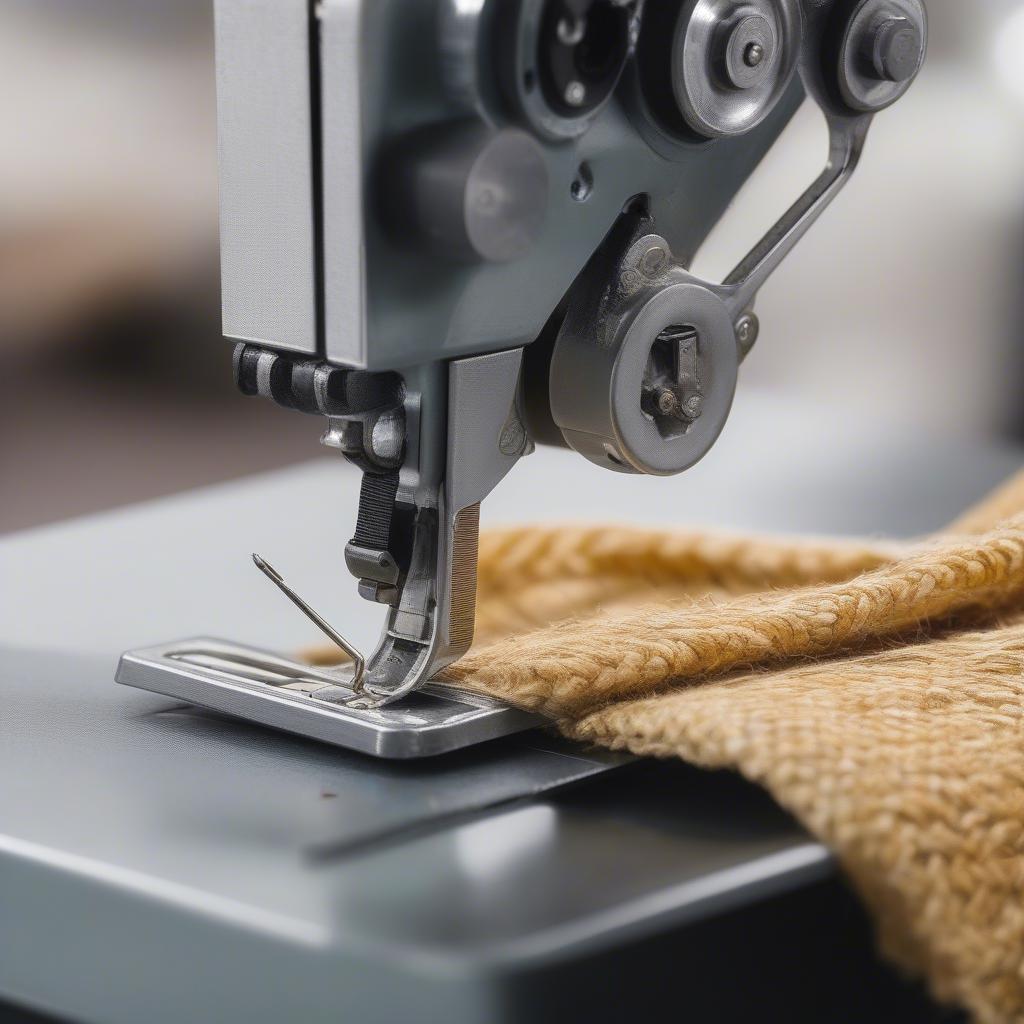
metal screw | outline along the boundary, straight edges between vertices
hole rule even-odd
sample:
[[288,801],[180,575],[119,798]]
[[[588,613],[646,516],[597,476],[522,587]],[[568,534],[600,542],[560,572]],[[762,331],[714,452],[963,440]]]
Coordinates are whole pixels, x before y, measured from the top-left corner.
[[680,407],[678,399],[674,392],[668,389],[664,389],[658,394],[657,404],[660,413],[667,416],[674,416],[680,411]]
[[775,38],[770,21],[761,13],[751,13],[737,20],[726,34],[717,57],[725,76],[725,83],[738,90],[750,90],[765,81],[765,75],[769,73]]
[[517,417],[513,417],[506,423],[499,437],[499,450],[505,455],[512,457],[522,454],[527,442],[527,435],[524,427]]
[[693,395],[686,403],[684,409],[685,416],[691,420],[696,420],[702,415],[704,403],[704,397],[700,395]]
[[660,246],[652,246],[644,255],[641,261],[641,269],[645,275],[653,277],[659,273],[665,266],[668,259],[668,255],[665,249]]
[[587,93],[585,85],[578,80],[573,80],[567,86],[565,90],[564,97],[565,101],[569,106],[578,107],[582,106],[586,100]]
[[760,330],[760,323],[755,313],[745,313],[737,322],[735,326],[735,334],[738,342],[745,351],[749,351],[757,341]]

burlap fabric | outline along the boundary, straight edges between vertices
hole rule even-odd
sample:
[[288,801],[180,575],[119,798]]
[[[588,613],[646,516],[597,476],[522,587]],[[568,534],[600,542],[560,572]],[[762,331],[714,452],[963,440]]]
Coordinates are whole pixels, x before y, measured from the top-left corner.
[[613,527],[503,529],[482,537],[476,647],[446,674],[449,681],[549,715],[566,734],[588,743],[717,769],[730,767],[763,786],[833,851],[876,919],[883,950],[900,966],[927,979],[938,998],[965,1006],[981,1022],[1024,1021],[1024,474],[934,539],[912,544],[799,541]]
[[883,951],[907,970],[926,977],[938,998],[964,1005],[982,1022],[1024,1021],[1024,475],[938,537],[913,545],[800,542],[610,528],[537,528],[491,532],[482,539],[478,646],[447,674],[457,683],[551,715],[568,735],[593,744],[715,768],[733,768],[766,788],[834,852],[877,920]]

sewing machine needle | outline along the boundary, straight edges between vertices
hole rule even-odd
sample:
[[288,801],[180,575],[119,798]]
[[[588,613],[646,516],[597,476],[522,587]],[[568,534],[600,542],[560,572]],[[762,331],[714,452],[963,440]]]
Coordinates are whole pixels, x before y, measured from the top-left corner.
[[300,611],[353,660],[354,671],[351,687],[355,694],[360,695],[364,693],[363,679],[365,670],[365,660],[362,654],[347,640],[339,633],[285,582],[281,574],[260,555],[253,552],[252,556],[255,566],[276,585]]

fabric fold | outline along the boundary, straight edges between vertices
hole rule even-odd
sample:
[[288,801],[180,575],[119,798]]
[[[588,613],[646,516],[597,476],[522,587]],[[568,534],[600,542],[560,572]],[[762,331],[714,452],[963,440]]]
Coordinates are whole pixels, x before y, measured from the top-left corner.
[[733,769],[762,786],[832,850],[876,920],[882,947],[896,964],[927,979],[938,998],[963,1005],[983,1024],[1024,1021],[1024,480],[1021,474],[942,534],[918,543],[795,540],[615,527],[535,527],[494,531],[481,537],[477,646],[445,672],[445,681],[548,714],[575,740],[645,756],[676,758],[710,769]]
[[1019,600],[1024,587],[1024,517],[1018,517],[979,537],[956,537],[930,543],[845,582],[752,594],[724,600],[684,600],[645,602],[614,615],[564,622],[482,646],[445,672],[446,680],[558,718],[578,715],[607,702],[647,695],[744,666],[779,664],[792,659],[840,654],[960,614],[1008,606]]

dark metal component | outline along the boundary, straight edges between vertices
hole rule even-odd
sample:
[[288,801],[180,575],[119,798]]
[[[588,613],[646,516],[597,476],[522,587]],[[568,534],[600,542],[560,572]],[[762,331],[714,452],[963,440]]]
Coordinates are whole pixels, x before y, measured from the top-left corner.
[[257,376],[257,364],[260,348],[243,343],[239,343],[234,346],[233,353],[233,372],[236,385],[242,394],[252,397],[258,395]]
[[606,101],[616,86],[629,53],[630,13],[623,4],[608,0],[548,0],[542,19],[537,47],[540,81],[546,100],[557,113],[564,117],[590,114]]
[[550,399],[551,383],[551,365],[554,348],[566,316],[567,300],[563,300],[550,318],[537,340],[527,347],[524,353],[522,397],[523,420],[530,438],[537,444],[554,447],[569,448],[568,443],[552,416]]
[[404,383],[399,375],[342,369],[319,361],[298,359],[240,342],[234,350],[235,382],[244,395],[264,395],[285,408],[328,417],[329,424],[323,438],[324,444],[342,451],[352,462],[367,472],[379,473],[397,469],[402,463],[405,447]]
[[638,43],[637,66],[640,95],[636,98],[643,112],[671,136],[696,141],[742,135],[762,123],[781,100],[795,74],[802,42],[802,21],[799,0],[752,0],[748,4],[730,0],[685,0],[679,3],[648,4],[644,11]]
[[653,344],[644,375],[641,393],[641,406],[648,415],[652,417],[665,438],[686,432],[694,421],[700,418],[704,407],[703,383],[705,374],[699,336],[696,330],[687,326],[672,326],[662,331]]
[[636,0],[512,0],[490,5],[497,8],[496,23],[489,35],[489,45],[498,65],[498,77],[506,105],[532,131],[551,141],[576,138],[584,134],[613,95],[632,51],[642,4]]
[[[838,56],[856,55],[856,69],[882,90],[909,86],[906,53],[916,38],[906,25],[921,0],[668,0],[635,5],[624,0],[445,0],[444,53],[461,67],[472,116],[430,106],[426,79],[423,109],[384,123],[373,106],[359,109],[371,122],[377,175],[367,175],[358,118],[350,118],[351,165],[337,144],[324,148],[324,348],[331,360],[402,369],[402,375],[364,373],[245,347],[236,354],[236,375],[244,393],[266,395],[282,405],[329,416],[325,441],[366,471],[358,527],[345,555],[364,596],[390,605],[384,635],[366,665],[367,692],[382,705],[399,700],[463,654],[472,639],[478,506],[537,437],[557,436],[593,461],[618,471],[668,475],[692,467],[716,442],[731,409],[739,366],[759,334],[751,309],[760,288],[848,180],[860,157],[870,120],[835,83],[850,71]],[[721,284],[699,280],[685,268],[730,195],[764,146],[727,139],[753,130],[779,108],[761,131],[775,136],[800,91],[790,84],[799,62],[803,87],[821,106],[830,128],[830,154],[824,171]],[[580,138],[604,105],[588,74],[604,64],[593,55],[601,50],[615,80],[635,48],[637,58],[624,99],[644,147],[618,112],[608,109],[590,138]],[[521,384],[523,349],[537,333],[536,311],[549,309],[586,254],[594,252],[528,363],[548,393]],[[479,89],[482,46],[512,58],[504,108]],[[364,332],[339,340],[339,296],[373,305],[373,359]],[[337,4],[316,9],[326,41],[344,49]],[[368,177],[378,189],[376,208],[391,222],[392,239],[358,202]],[[352,207],[332,216],[334,178],[351,186]],[[532,327],[508,303],[521,291],[530,300]],[[415,239],[467,265],[423,258]],[[693,146],[715,140],[715,159],[704,159]],[[519,113],[536,135],[506,126]],[[355,255],[329,238],[365,243]],[[325,118],[336,98],[324,79]],[[535,263],[521,259],[542,236]],[[337,233],[349,221],[359,229],[350,238]],[[335,257],[345,250],[352,257],[346,270]],[[692,167],[706,168],[695,190]],[[618,217],[602,245],[598,235]],[[571,147],[548,143],[578,137]],[[642,7],[644,31],[636,48]]]
[[[627,211],[578,279],[568,298],[567,312],[551,355],[549,387],[550,415],[569,445],[595,463],[617,471],[664,475],[680,472],[695,464],[716,442],[730,410],[739,363],[756,341],[759,326],[750,309],[761,287],[848,181],[859,161],[872,116],[841,103],[829,82],[830,68],[808,56],[801,64],[803,85],[825,113],[830,133],[829,160],[825,170],[720,285],[699,280],[673,259],[666,239],[653,234],[653,222],[642,209]],[[834,8],[825,4],[805,8],[805,50],[818,55],[831,37],[857,39],[868,6],[876,0],[867,0],[837,23]],[[696,335],[695,352],[671,347],[690,332]],[[694,15],[704,0],[692,0],[685,10]],[[892,0],[909,8],[919,0]]]
[[350,572],[361,582],[393,587],[399,580],[400,570],[393,556],[387,550],[362,546],[353,541],[346,545],[345,559]]
[[837,82],[839,97],[849,110],[865,113],[875,113],[889,106],[905,94],[918,75],[926,55],[928,23],[923,0],[857,0],[836,33],[833,46],[837,68]]
[[549,176],[544,154],[537,142],[525,132],[510,127],[496,131],[473,119],[413,132],[383,157],[384,186],[381,192],[382,213],[396,237],[413,238],[450,257],[463,261],[505,263],[522,257],[536,243],[544,223],[549,193]]
[[737,89],[746,90],[758,84],[770,70],[780,44],[771,21],[761,13],[744,16],[730,28],[725,30],[726,42],[724,49],[724,69],[729,83]]
[[920,63],[923,39],[919,28],[905,17],[893,17],[886,21],[875,31],[871,49],[871,59],[879,78],[898,83],[906,82],[915,76]]
[[401,377],[396,373],[376,373],[342,369],[327,363],[316,363],[314,369],[313,390],[315,403],[318,411],[327,416],[350,416],[366,414],[382,408],[399,407],[404,399],[404,387]]
[[241,343],[235,346],[233,357],[233,366],[236,383],[240,391],[247,396],[260,396],[269,398],[284,407],[309,412],[317,412],[311,396],[305,396],[293,389],[293,371],[296,361],[291,358],[256,346]]
[[401,378],[397,373],[375,373],[340,368],[317,360],[302,359],[246,343],[239,343],[234,348],[233,365],[236,384],[242,393],[249,396],[261,395],[270,398],[280,405],[307,413],[328,416],[355,416],[402,404],[404,390]]
[[[732,318],[724,301],[707,285],[690,276],[673,258],[667,240],[653,233],[642,211],[623,215],[570,294],[567,314],[552,355],[550,390],[551,412],[569,445],[589,459],[613,471],[664,476],[681,472],[698,463],[717,441],[730,413],[740,365]],[[618,282],[610,291],[605,282]]]
[[737,341],[744,356],[748,355],[756,343],[760,333],[760,321],[754,313],[750,312],[745,314],[737,321],[735,331]]

